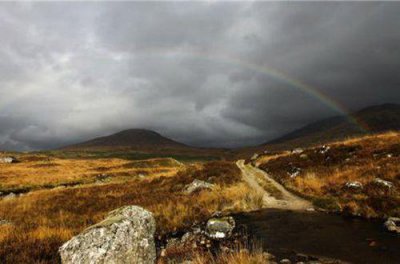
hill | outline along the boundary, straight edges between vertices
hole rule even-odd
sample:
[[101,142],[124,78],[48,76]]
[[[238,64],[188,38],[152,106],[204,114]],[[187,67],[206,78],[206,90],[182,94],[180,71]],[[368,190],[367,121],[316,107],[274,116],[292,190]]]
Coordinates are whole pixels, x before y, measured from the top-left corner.
[[335,141],[346,138],[378,133],[394,130],[392,131],[400,130],[400,105],[394,104],[383,104],[385,105],[372,106],[353,113],[348,116],[337,116],[315,122],[272,141],[262,144],[262,146],[268,146],[274,149],[282,149],[287,148],[302,147]]
[[74,156],[82,158],[84,157],[97,158],[101,157],[106,158],[144,159],[159,157],[172,157],[182,161],[185,160],[198,160],[196,159],[209,160],[219,159],[225,157],[229,154],[229,150],[224,149],[204,148],[199,148],[186,145],[163,136],[154,131],[143,129],[129,129],[111,135],[93,139],[72,145],[66,146],[53,153],[57,156],[64,156],[70,158]]
[[175,141],[165,137],[156,132],[150,130],[142,129],[129,129],[111,135],[97,138],[91,140],[76,144],[65,147],[63,149],[106,149],[125,148],[141,150],[148,150],[156,148],[161,149],[180,149],[191,148],[184,144]]

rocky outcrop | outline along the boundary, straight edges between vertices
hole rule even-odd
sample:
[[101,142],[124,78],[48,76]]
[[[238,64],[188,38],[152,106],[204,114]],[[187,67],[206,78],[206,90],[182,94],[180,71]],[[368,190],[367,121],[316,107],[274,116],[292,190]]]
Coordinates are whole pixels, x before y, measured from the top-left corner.
[[400,234],[400,218],[394,217],[389,217],[385,223],[384,224],[385,227],[388,231],[393,232]]
[[83,233],[77,235],[60,247],[59,252],[61,256],[61,260],[63,264],[110,263],[116,264],[135,263],[148,264],[155,263],[156,257],[156,252],[154,240],[154,233],[156,229],[156,225],[153,215],[149,212],[140,207],[134,206],[125,206],[109,213],[106,219],[99,223],[86,229]]
[[185,191],[186,194],[191,194],[202,190],[209,189],[209,190],[214,188],[214,185],[210,183],[203,181],[195,179],[192,183],[186,186]]

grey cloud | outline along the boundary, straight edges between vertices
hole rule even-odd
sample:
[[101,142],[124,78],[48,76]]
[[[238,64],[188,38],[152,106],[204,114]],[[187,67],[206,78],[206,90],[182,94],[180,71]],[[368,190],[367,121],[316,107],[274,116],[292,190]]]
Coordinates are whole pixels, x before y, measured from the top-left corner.
[[[358,3],[332,2],[328,3],[286,2],[185,3],[173,2],[44,3],[0,3],[0,149],[36,149],[51,148],[134,127],[154,129],[170,137],[190,144],[213,146],[237,146],[260,143],[315,120],[341,113],[287,79],[296,79],[326,94],[334,101],[352,110],[370,105],[388,102],[399,103],[400,35],[399,3]],[[282,71],[284,76],[274,76],[273,71]]]

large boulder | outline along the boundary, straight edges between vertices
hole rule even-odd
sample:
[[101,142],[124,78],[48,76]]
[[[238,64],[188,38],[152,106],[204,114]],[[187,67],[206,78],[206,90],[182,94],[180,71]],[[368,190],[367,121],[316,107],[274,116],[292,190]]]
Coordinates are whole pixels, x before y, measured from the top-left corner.
[[116,264],[135,263],[146,264],[155,263],[156,257],[156,252],[154,240],[154,233],[156,229],[156,224],[153,215],[141,207],[133,206],[125,206],[109,213],[106,219],[99,223],[86,229],[83,233],[77,235],[60,247],[59,251],[62,263],[69,264],[78,264],[111,263]]
[[187,185],[185,189],[185,193],[190,194],[203,190],[208,189],[210,190],[214,188],[214,185],[210,183],[203,181],[195,179],[191,184]]

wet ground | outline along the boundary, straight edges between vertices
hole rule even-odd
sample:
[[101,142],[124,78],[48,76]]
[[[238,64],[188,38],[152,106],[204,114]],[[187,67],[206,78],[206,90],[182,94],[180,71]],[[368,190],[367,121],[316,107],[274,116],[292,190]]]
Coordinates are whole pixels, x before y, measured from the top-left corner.
[[400,235],[389,233],[384,230],[382,221],[369,221],[357,218],[353,218],[316,212],[298,212],[274,209],[261,210],[261,211],[242,214],[234,216],[238,224],[243,224],[247,226],[249,231],[262,245],[265,250],[278,257],[277,259],[288,258],[294,261],[297,253],[305,254],[314,256],[331,258],[353,263],[368,264],[366,263],[383,264],[400,263]]

